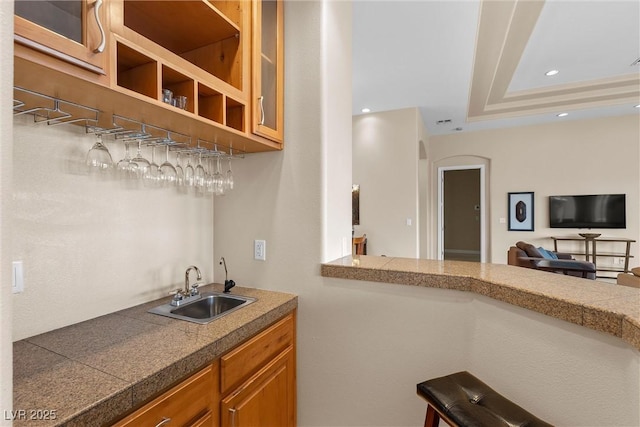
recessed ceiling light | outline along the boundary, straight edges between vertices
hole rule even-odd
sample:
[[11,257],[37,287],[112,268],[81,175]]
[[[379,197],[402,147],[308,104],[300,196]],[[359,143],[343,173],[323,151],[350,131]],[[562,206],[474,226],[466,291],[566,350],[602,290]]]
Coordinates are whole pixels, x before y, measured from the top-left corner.
[[364,108],[360,111],[362,111],[362,113],[369,113],[371,110],[368,108]]
[[637,108],[640,108],[640,104],[636,105],[633,107]]
[[557,117],[564,117],[568,116],[568,113],[564,112],[565,113],[561,113],[557,114]]
[[559,72],[559,70],[557,70],[553,69],[555,70],[550,70],[545,73],[546,76],[553,76],[558,74]]

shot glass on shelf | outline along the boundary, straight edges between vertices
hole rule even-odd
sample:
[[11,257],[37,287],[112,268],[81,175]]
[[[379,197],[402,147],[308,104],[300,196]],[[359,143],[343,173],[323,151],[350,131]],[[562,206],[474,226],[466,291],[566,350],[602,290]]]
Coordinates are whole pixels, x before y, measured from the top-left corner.
[[175,96],[173,99],[174,103],[172,104],[178,108],[185,110],[187,109],[187,97],[185,96]]
[[174,102],[173,97],[173,93],[171,90],[167,89],[162,89],[162,102],[166,103],[170,105],[173,105]]

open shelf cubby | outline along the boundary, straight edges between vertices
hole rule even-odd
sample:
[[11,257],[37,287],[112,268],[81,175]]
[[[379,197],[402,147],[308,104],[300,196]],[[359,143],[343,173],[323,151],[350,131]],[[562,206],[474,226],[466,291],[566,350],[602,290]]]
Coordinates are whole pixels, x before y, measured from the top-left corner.
[[222,94],[200,83],[198,85],[198,115],[205,118],[221,124],[224,122],[223,111],[224,111],[223,106],[224,98]]
[[121,43],[117,43],[117,85],[154,99],[158,99],[158,63],[154,60],[139,52]]
[[186,111],[195,112],[194,92],[195,84],[194,80],[177,71],[163,64],[162,69],[162,88],[171,90],[174,97],[179,96],[184,96],[187,98]]
[[226,100],[226,125],[237,130],[241,131],[245,131],[245,105],[231,98],[227,97]]

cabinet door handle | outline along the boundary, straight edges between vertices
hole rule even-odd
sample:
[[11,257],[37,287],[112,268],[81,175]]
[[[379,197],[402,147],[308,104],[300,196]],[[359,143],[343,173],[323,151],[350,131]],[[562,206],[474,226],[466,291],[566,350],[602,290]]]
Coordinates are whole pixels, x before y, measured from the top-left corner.
[[95,19],[101,34],[101,41],[99,45],[94,49],[94,53],[101,53],[104,51],[106,44],[106,35],[104,29],[100,20],[99,12],[101,7],[103,3],[103,0],[96,0],[94,7],[94,13]]
[[159,427],[169,424],[171,420],[171,418],[163,417],[163,419],[154,427]]
[[232,408],[229,408],[228,411],[230,412],[231,416],[231,427],[235,427],[235,421],[236,409]]
[[261,118],[258,124],[260,125],[264,125],[265,119],[265,114],[263,102],[264,100],[264,96],[260,96],[259,99],[260,106]]

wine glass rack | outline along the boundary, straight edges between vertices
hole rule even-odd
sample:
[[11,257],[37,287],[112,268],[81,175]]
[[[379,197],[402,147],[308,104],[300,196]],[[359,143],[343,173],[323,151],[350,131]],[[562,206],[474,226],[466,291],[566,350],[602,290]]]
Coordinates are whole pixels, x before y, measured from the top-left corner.
[[146,145],[169,145],[171,150],[186,153],[200,154],[204,157],[218,157],[228,159],[244,158],[245,152],[231,147],[217,141],[209,141],[199,138],[194,141],[191,136],[162,127],[152,123],[146,123],[113,113],[109,114],[94,108],[46,95],[16,86],[14,90],[13,108],[14,116],[23,115],[33,115],[35,123],[45,123],[49,126],[55,126],[65,124],[72,124],[84,127],[87,133],[98,134],[104,136],[110,136],[123,142],[141,140]]

